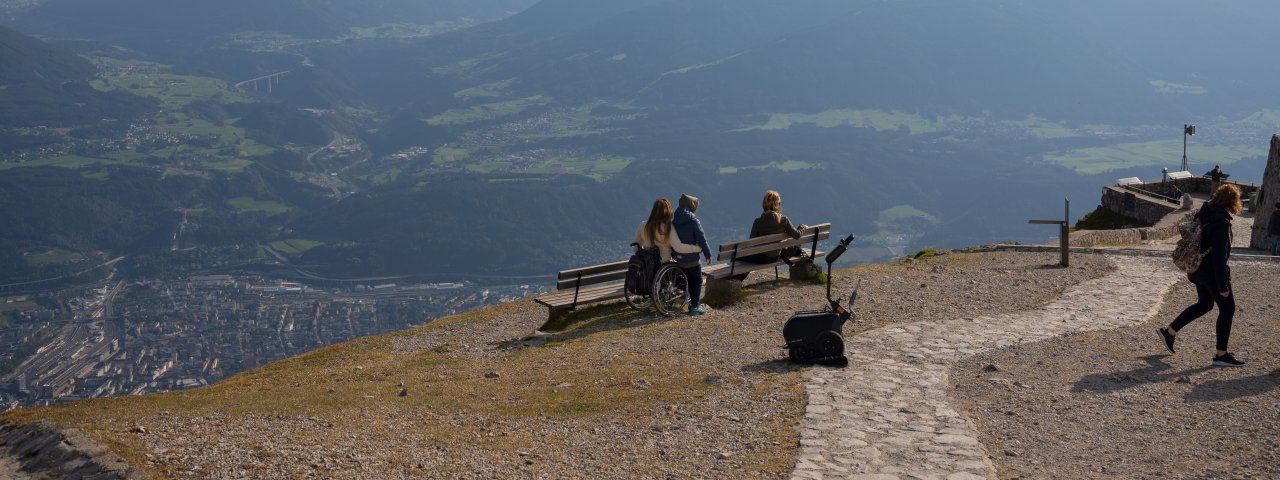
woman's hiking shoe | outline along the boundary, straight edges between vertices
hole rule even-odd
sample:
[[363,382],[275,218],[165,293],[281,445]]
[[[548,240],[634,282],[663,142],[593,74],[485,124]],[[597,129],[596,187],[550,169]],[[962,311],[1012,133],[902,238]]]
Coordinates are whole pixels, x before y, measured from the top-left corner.
[[1175,352],[1174,348],[1175,336],[1169,333],[1168,332],[1168,327],[1161,327],[1157,329],[1158,333],[1167,349],[1171,354]]
[[1221,355],[1214,355],[1212,365],[1216,366],[1231,367],[1241,367],[1245,365],[1245,362],[1236,359],[1230,351]]
[[698,306],[691,307],[688,313],[689,316],[697,316],[705,314],[706,310],[700,305],[696,305]]

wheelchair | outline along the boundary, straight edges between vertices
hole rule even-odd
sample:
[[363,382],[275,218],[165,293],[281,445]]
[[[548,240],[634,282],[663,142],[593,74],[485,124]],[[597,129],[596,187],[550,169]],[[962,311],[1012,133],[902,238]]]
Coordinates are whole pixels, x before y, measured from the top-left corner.
[[683,270],[674,262],[668,262],[659,266],[654,276],[649,295],[636,294],[625,288],[625,300],[628,306],[638,311],[645,311],[652,307],[661,315],[667,317],[686,312],[690,303],[689,284],[688,279]]

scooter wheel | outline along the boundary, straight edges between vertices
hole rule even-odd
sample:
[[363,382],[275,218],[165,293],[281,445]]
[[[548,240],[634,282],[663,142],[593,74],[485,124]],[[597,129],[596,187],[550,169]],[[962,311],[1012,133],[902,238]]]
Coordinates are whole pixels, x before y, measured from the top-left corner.
[[834,357],[843,355],[844,349],[844,341],[841,335],[837,332],[833,330],[829,330],[820,333],[817,337],[817,343],[819,354],[825,357]]
[[814,350],[804,343],[795,343],[790,346],[788,350],[789,354],[789,360],[793,363],[811,363],[816,356]]

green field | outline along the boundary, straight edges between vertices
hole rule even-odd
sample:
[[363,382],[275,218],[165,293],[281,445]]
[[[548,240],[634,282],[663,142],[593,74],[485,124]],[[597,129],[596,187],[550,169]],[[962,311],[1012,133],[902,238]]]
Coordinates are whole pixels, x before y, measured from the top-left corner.
[[290,239],[272,242],[269,244],[271,248],[285,255],[294,256],[300,255],[316,247],[323,245],[323,243],[317,241],[301,239]]
[[287,212],[291,209],[286,205],[282,203],[273,201],[262,201],[247,197],[238,197],[227,200],[227,204],[242,212],[262,212],[269,216],[279,215]]
[[[446,161],[438,149],[436,159],[433,164],[472,173],[483,174],[506,173],[561,174],[574,174],[586,176],[598,181],[602,181],[620,173],[636,159],[632,157],[610,156],[598,156],[582,157],[570,155],[557,155],[535,160],[513,160],[508,155],[487,156],[483,157],[468,153],[464,150],[457,151],[450,155],[451,161]],[[446,164],[467,158],[467,161],[452,165]]]
[[158,149],[144,154],[134,151],[113,152],[104,156],[126,164],[147,157],[184,160],[192,158],[214,158],[220,160],[207,163],[208,169],[232,173],[240,171],[252,162],[245,160],[231,160],[227,158],[258,156],[273,153],[275,149],[249,139],[243,129],[234,126],[235,118],[221,126],[202,119],[192,118],[182,110],[195,101],[211,100],[222,104],[251,103],[256,100],[237,91],[225,82],[213,78],[172,74],[168,65],[137,61],[125,61],[100,57],[91,59],[105,72],[91,84],[98,90],[107,91],[119,90],[160,100],[163,112],[153,119],[155,129],[160,132],[182,135],[217,137],[216,141],[210,148],[187,145]]
[[588,107],[565,112],[560,112],[552,116],[549,124],[542,125],[530,132],[521,134],[517,138],[523,140],[532,140],[555,139],[593,135],[604,133],[608,130],[598,127],[593,127],[591,123],[595,120],[591,113],[592,108]]
[[979,124],[983,124],[991,128],[1020,130],[1031,136],[1042,139],[1054,139],[1074,137],[1081,135],[1077,130],[1051,121],[1033,116],[1014,121],[994,121],[983,118],[952,115],[935,117],[931,119],[915,114],[896,111],[844,109],[835,109],[812,114],[802,113],[773,113],[765,124],[733,130],[737,132],[787,130],[794,125],[812,125],[822,128],[849,126],[859,128],[870,128],[880,131],[893,131],[905,128],[913,135],[950,131]]
[[425,122],[433,126],[462,125],[511,116],[519,114],[531,107],[546,105],[551,102],[551,98],[539,95],[515,100],[485,104],[465,109],[450,110],[425,120]]
[[81,172],[81,176],[84,178],[89,179],[104,181],[110,179],[110,173],[106,171],[94,171],[92,172]]
[[457,23],[448,21],[439,21],[430,25],[411,23],[394,23],[368,27],[350,27],[349,34],[342,40],[359,40],[383,38],[408,38],[430,36],[469,26],[468,22]]
[[223,104],[238,103],[253,103],[253,99],[232,89],[227,83],[214,78],[172,74],[169,66],[155,63],[139,61],[126,61],[103,57],[92,57],[92,61],[105,71],[100,78],[92,82],[93,87],[101,91],[123,90],[135,94],[159,99],[167,112],[179,110],[197,100],[214,99]]
[[884,238],[895,236],[915,237],[922,234],[939,223],[939,219],[935,216],[910,205],[899,205],[881,211],[874,223],[877,229],[877,237]]
[[[1182,157],[1182,143],[1176,140],[1134,143],[1125,143],[1102,147],[1095,147],[1047,154],[1043,157],[1046,162],[1063,166],[1082,174],[1096,174],[1123,168],[1150,166],[1154,167],[1179,165]],[[1267,149],[1260,147],[1230,146],[1226,145],[1214,146],[1196,145],[1189,153],[1191,163],[1209,163],[1229,165],[1247,158],[1267,156]]]
[[95,164],[112,165],[136,165],[135,163],[111,158],[92,158],[73,155],[65,155],[67,156],[54,157],[28,161],[24,162],[14,162],[0,163],[0,171],[16,168],[51,166],[76,169]]
[[876,221],[877,225],[887,225],[901,222],[909,219],[920,218],[932,224],[938,223],[938,219],[934,216],[918,209],[910,205],[900,205],[881,211]]
[[577,174],[590,177],[598,181],[602,181],[620,173],[636,159],[628,157],[584,158],[570,157],[554,157],[527,170],[530,173],[542,173]]
[[62,249],[54,248],[38,254],[30,255],[25,257],[26,262],[33,267],[71,263],[83,261],[85,259],[80,253]]
[[872,128],[878,131],[886,131],[906,128],[914,135],[939,131],[945,123],[944,119],[930,120],[918,115],[894,111],[837,109],[813,114],[795,113],[773,113],[765,124],[734,130],[740,132],[760,130],[769,131],[789,129],[792,125],[807,124],[823,128],[850,126],[861,128]]
[[806,170],[818,168],[818,165],[812,164],[807,162],[794,160],[788,160],[783,162],[772,162],[766,165],[746,166],[733,166],[721,167],[718,171],[722,174],[736,174],[743,170],[764,170],[769,169],[787,172]]
[[512,82],[512,80],[504,80],[506,81],[495,82],[482,85],[462,90],[455,93],[454,96],[459,98],[468,99],[480,97],[497,97],[506,91]]
[[432,165],[441,165],[449,163],[453,163],[466,158],[471,155],[471,150],[462,148],[441,147],[436,149],[432,154]]
[[374,185],[381,185],[395,180],[399,178],[402,172],[400,168],[394,167],[383,170],[376,174],[362,177],[367,181]]

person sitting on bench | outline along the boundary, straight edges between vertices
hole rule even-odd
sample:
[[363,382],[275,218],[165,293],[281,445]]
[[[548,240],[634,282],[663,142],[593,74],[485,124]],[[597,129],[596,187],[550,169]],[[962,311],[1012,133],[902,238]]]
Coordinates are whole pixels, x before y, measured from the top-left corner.
[[[793,227],[787,216],[782,212],[780,194],[772,189],[765,193],[762,203],[763,212],[760,217],[754,220],[750,233],[749,238],[785,233],[792,238],[799,239],[806,226],[802,224],[799,228]],[[803,250],[797,246],[786,249],[786,251],[780,250],[755,254],[736,259],[738,261],[757,264],[767,264],[777,262],[780,258],[789,265],[791,264],[790,258],[803,255]],[[747,279],[748,273],[733,276],[734,279],[741,281]]]
[[687,254],[697,254],[702,252],[701,248],[696,245],[688,245],[681,242],[678,235],[674,235],[672,224],[674,213],[671,203],[665,198],[655,199],[649,218],[641,223],[635,235],[634,243],[638,248],[633,246],[633,250],[655,246],[659,247],[661,261],[664,263],[672,261],[672,251]]

